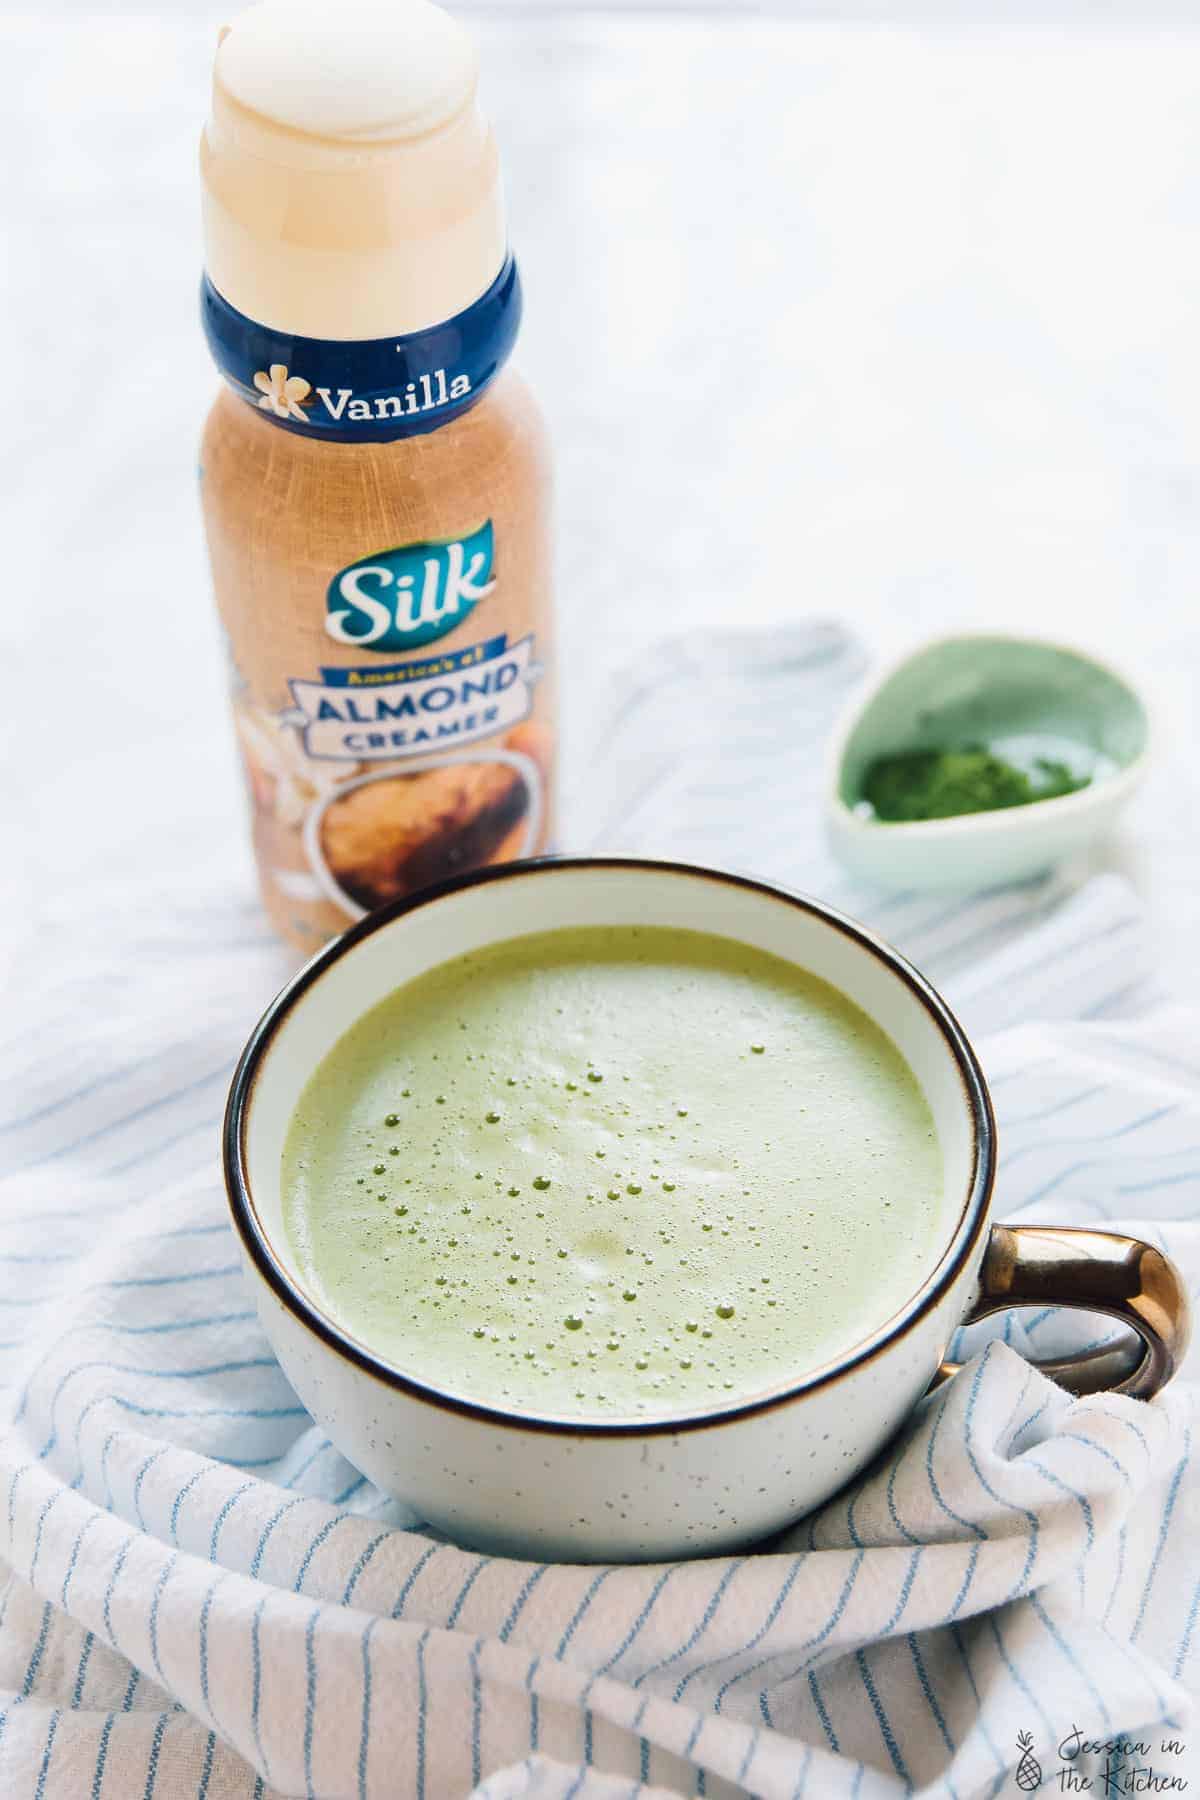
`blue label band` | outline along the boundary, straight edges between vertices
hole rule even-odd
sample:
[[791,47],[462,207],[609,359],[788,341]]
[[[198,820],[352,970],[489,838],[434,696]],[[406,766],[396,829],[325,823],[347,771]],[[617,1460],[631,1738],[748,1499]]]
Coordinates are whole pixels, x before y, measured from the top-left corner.
[[520,322],[521,290],[515,262],[510,254],[494,283],[483,296],[454,318],[422,332],[374,340],[326,340],[288,335],[257,323],[234,309],[204,276],[201,291],[202,318],[210,350],[222,374],[235,391],[277,425],[300,434],[337,441],[386,441],[430,432],[466,411],[480,396],[510,355]]

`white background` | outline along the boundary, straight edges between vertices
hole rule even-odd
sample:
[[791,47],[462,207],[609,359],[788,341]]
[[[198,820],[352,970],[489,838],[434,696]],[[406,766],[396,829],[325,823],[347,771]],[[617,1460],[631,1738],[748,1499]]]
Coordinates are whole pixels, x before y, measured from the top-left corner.
[[[1003,25],[947,3],[883,23],[750,14],[478,10],[487,102],[501,140],[528,303],[520,357],[544,398],[558,447],[562,617],[571,780],[584,771],[610,671],[665,632],[839,614],[878,647],[960,623],[1015,624],[1115,651],[1160,694],[1167,741],[1158,777],[1112,856],[1149,891],[1166,963],[1196,992],[1195,915],[1197,577],[1200,572],[1200,40],[1191,6],[1022,8]],[[218,10],[205,3],[101,17],[77,5],[0,20],[0,153],[8,250],[3,269],[2,656],[8,916],[52,955],[56,930],[86,931],[90,885],[146,882],[187,857],[225,860],[231,884],[249,880],[193,480],[197,435],[214,383],[195,317],[200,251],[195,156]]]

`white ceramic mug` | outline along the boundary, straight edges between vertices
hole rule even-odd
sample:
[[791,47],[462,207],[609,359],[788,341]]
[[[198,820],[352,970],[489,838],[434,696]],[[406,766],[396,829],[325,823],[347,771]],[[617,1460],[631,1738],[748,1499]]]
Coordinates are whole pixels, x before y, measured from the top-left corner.
[[[1106,1232],[990,1225],[996,1131],[984,1079],[971,1047],[941,999],[902,957],[863,928],[814,901],[732,874],[661,862],[590,858],[512,864],[463,876],[372,914],[318,954],[272,1004],[250,1039],[234,1077],[225,1126],[225,1170],[230,1203],[263,1325],[300,1400],[354,1465],[457,1541],[504,1553],[573,1560],[635,1560],[719,1552],[767,1536],[822,1503],[875,1455],[933,1381],[953,1372],[944,1351],[959,1324],[1012,1304],[1060,1304],[1108,1313],[1136,1329],[1139,1355],[1111,1349],[1054,1368],[1078,1392],[1107,1387],[1145,1396],[1169,1379],[1188,1338],[1187,1293],[1174,1266],[1154,1247]],[[280,1173],[284,1139],[293,1108],[318,1062],[353,1023],[394,988],[453,956],[522,934],[561,927],[625,924],[688,928],[723,935],[779,956],[828,980],[866,1011],[895,1041],[922,1086],[938,1129],[944,1168],[941,1244],[924,1284],[853,1349],[818,1368],[800,1367],[779,1387],[674,1417],[590,1423],[501,1408],[415,1380],[373,1353],[324,1313],[297,1273],[283,1227]]]

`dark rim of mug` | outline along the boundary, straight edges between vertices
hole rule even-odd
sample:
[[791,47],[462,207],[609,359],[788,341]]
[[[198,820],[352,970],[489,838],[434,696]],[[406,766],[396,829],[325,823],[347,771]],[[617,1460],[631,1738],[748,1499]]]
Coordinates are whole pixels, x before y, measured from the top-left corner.
[[[822,902],[748,875],[669,860],[599,855],[542,857],[466,872],[385,905],[324,946],[281,990],[256,1024],[235,1069],[223,1120],[223,1161],[225,1185],[235,1227],[254,1266],[282,1305],[331,1349],[389,1387],[440,1409],[500,1427],[587,1438],[635,1438],[712,1428],[787,1405],[834,1382],[885,1353],[941,1298],[965,1266],[986,1224],[995,1173],[995,1121],[983,1073],[966,1036],[940,995],[902,955],[866,928]],[[282,1022],[328,971],[366,939],[407,914],[474,887],[495,882],[601,869],[671,875],[720,883],[794,906],[851,938],[901,979],[935,1022],[954,1059],[968,1105],[972,1129],[972,1167],[965,1198],[942,1258],[914,1295],[857,1348],[782,1388],[724,1407],[648,1419],[582,1420],[492,1406],[449,1393],[405,1374],[344,1331],[304,1296],[276,1255],[253,1203],[247,1169],[246,1141],[255,1083]]]

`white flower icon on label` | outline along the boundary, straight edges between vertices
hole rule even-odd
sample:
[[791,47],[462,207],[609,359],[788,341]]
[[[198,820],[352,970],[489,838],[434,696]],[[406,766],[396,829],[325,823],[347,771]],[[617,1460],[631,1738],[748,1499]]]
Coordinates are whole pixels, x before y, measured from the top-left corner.
[[279,418],[290,418],[303,422],[307,420],[301,405],[311,391],[311,383],[298,376],[289,376],[286,364],[271,364],[269,371],[258,370],[253,377],[253,383],[262,395],[257,404],[260,408],[272,411]]

